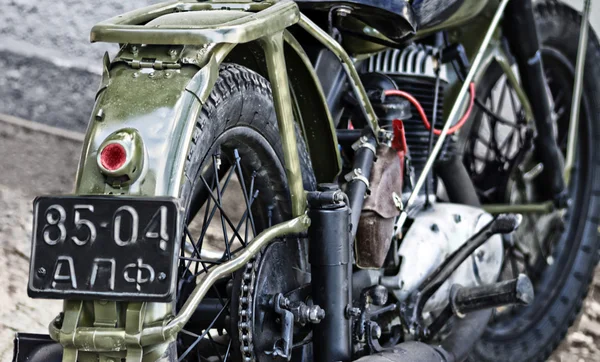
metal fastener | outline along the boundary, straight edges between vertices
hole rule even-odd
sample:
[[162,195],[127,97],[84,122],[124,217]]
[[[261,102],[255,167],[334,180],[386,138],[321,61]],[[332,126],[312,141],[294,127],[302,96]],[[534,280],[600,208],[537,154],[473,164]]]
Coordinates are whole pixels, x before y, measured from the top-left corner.
[[95,120],[99,122],[102,122],[104,118],[104,113],[103,109],[99,109],[96,115],[95,116]]
[[163,281],[165,280],[167,276],[166,277],[166,273],[162,272],[160,272],[158,276],[158,280]]
[[44,277],[47,273],[46,269],[43,267],[41,267],[37,269],[37,275],[41,277]]
[[431,227],[431,231],[435,232],[436,234],[439,230],[439,228],[437,224],[432,224]]

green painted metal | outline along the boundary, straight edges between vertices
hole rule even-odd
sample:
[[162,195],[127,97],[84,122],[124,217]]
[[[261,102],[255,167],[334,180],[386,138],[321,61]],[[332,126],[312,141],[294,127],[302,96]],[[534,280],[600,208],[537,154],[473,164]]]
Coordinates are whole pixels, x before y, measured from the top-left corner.
[[[184,176],[183,171],[195,123],[202,105],[209,95],[218,76],[219,66],[236,46],[237,42],[225,43],[213,43],[224,38],[211,39],[215,32],[207,30],[205,38],[211,40],[209,44],[179,46],[170,44],[164,45],[141,46],[132,44],[125,38],[118,40],[126,43],[112,63],[105,56],[103,78],[85,141],[76,182],[76,194],[116,194],[170,196],[178,197]],[[114,327],[106,326],[106,311],[101,308],[93,308],[98,302],[73,302],[65,308],[67,319],[74,321],[68,329],[55,323],[50,326],[51,335],[65,346],[67,361],[104,359],[113,355],[131,361],[155,361],[182,326],[169,326],[170,334],[153,334],[149,326],[164,325],[164,321],[173,311],[167,303],[145,303],[141,305],[135,322],[129,317],[135,304],[116,303],[116,308],[129,316]],[[273,87],[274,101],[281,133],[287,174],[292,196],[293,212],[298,218],[265,230],[235,262],[222,265],[229,273],[239,267],[260,248],[277,236],[306,230],[310,221],[304,214],[306,205],[294,130],[294,114],[310,116],[306,102],[302,105],[305,109],[294,113],[292,106],[300,102],[292,102],[286,71],[283,29],[260,40],[265,50],[263,55]],[[107,184],[97,165],[98,151],[102,144],[124,131],[137,133],[144,144],[137,143],[136,153],[144,157],[142,173],[129,184],[117,188]],[[319,137],[311,125],[302,127],[306,133],[312,132],[312,142],[318,152],[317,140],[329,140],[320,147],[328,145],[334,151],[328,152],[330,168],[326,174],[331,181],[339,171],[339,155],[335,146],[337,142],[329,113],[324,112],[325,128],[331,136]],[[238,40],[254,40],[254,36],[264,34],[253,29],[257,21],[265,21],[264,11],[261,16],[236,12],[244,21],[235,26]],[[308,79],[318,85],[306,54],[288,33],[285,38],[296,64],[302,64],[303,68],[296,76],[309,75]],[[318,96],[312,100],[326,108],[321,86],[313,86],[310,90]],[[203,294],[181,311],[180,315],[191,314],[202,298]],[[297,6],[289,1],[278,9],[285,14],[291,8],[299,18]],[[278,29],[282,20],[273,10],[270,15],[275,25],[267,28]],[[212,284],[210,277],[199,288],[207,288]],[[146,342],[142,346],[142,326],[146,332]],[[143,21],[152,21],[151,17],[145,17]],[[310,83],[299,90],[306,91]],[[77,313],[69,310],[78,307]]]
[[[207,273],[202,283],[197,285],[184,305],[174,318],[141,327],[142,316],[144,307],[142,303],[134,303],[132,308],[127,308],[127,322],[125,328],[87,327],[83,324],[82,302],[70,301],[65,303],[65,317],[62,323],[55,321],[51,323],[49,328],[50,336],[64,346],[65,350],[72,351],[77,357],[77,351],[112,352],[129,351],[130,346],[146,347],[160,345],[173,340],[189,320],[206,293],[216,281],[232,273],[247,263],[260,250],[275,238],[292,233],[300,233],[306,231],[310,225],[310,219],[306,214],[274,226],[257,235],[247,247],[235,258],[212,269]],[[138,357],[127,354],[127,362],[136,361]],[[63,357],[63,362],[78,362],[74,359],[66,360]]]
[[341,160],[335,128],[320,82],[308,57],[300,44],[290,33],[286,31],[284,37],[286,48],[285,54],[286,58],[287,72],[292,91],[292,97],[297,110],[296,119],[302,127],[303,133],[311,158],[317,182],[334,182],[341,171]]
[[[154,5],[119,16],[100,23],[92,27],[91,42],[105,42],[143,44],[166,44],[175,45],[221,43],[245,43],[281,31],[298,22],[299,12],[297,5],[291,1],[282,1],[273,3],[262,3],[253,6],[253,3],[215,2],[197,4],[174,2]],[[222,24],[212,25],[178,25],[179,21],[184,22],[188,12],[195,12],[203,10],[220,10],[225,9],[248,11],[248,15]],[[150,26],[144,26],[148,22],[164,15],[174,15],[172,22]],[[251,11],[263,10],[255,13]]]
[[[179,196],[182,174],[182,165],[189,146],[190,140],[186,138],[192,131],[201,105],[196,95],[186,89],[194,78],[202,78],[206,83],[215,82],[218,68],[214,61],[200,70],[194,66],[186,66],[178,70],[133,69],[122,63],[114,63],[109,74],[108,86],[100,91],[92,115],[103,114],[102,121],[92,117],[85,140],[76,181],[75,193],[82,194],[125,193],[131,195]],[[106,183],[97,163],[98,151],[107,138],[125,128],[136,130],[145,145],[144,166],[140,176],[132,183],[120,188],[114,188]]]
[[294,115],[291,101],[291,97],[286,70],[284,49],[283,32],[279,32],[261,39],[260,42],[264,50],[270,82],[272,87],[273,99],[284,153],[285,167],[290,193],[292,204],[292,214],[296,217],[305,213],[307,207],[301,172],[300,160],[298,156],[296,135],[294,127]]
[[588,44],[589,32],[589,20],[591,8],[591,0],[585,0],[582,15],[580,30],[580,35],[577,55],[574,86],[572,100],[572,107],[569,122],[568,139],[566,153],[566,158],[564,172],[565,183],[568,185],[575,166],[576,149],[577,139],[579,132],[579,123],[581,104],[581,100],[583,91],[584,73]]

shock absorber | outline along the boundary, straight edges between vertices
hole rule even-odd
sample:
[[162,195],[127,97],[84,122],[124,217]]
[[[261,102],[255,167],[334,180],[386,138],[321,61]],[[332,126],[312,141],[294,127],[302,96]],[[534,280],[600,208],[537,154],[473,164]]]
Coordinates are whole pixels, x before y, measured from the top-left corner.
[[308,231],[310,243],[309,261],[311,265],[311,273],[312,295],[314,303],[325,310],[325,317],[313,331],[313,346],[314,360],[318,362],[351,361],[351,324],[345,311],[351,302],[350,245],[349,209],[345,202],[346,196],[342,193],[337,184],[320,184],[316,192],[309,193],[307,198],[309,203],[309,215],[311,219],[311,225]]

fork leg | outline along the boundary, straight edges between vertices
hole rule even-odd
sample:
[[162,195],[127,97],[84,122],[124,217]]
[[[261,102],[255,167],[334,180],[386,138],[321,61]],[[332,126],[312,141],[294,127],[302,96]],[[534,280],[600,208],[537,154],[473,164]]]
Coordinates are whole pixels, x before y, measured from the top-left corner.
[[554,135],[554,129],[550,103],[546,88],[547,83],[545,77],[536,25],[533,10],[532,0],[522,0],[518,1],[512,1],[508,4],[505,15],[504,32],[517,61],[524,90],[530,100],[538,135],[535,140],[535,149],[537,155],[544,166],[544,180],[549,183],[546,198],[552,200],[561,208],[566,205],[568,195],[563,177],[563,157],[556,142]]

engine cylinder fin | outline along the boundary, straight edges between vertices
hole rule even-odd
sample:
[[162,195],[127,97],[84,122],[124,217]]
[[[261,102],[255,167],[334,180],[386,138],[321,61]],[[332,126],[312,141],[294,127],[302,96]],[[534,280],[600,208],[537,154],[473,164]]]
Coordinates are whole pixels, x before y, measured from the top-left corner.
[[[437,48],[422,44],[413,44],[403,49],[389,49],[375,55],[368,60],[365,71],[371,73],[379,73],[384,74],[391,78],[400,90],[407,92],[417,99],[423,108],[430,122],[433,118],[433,110],[435,94],[436,75],[434,68],[435,60],[434,56],[437,52]],[[412,116],[407,119],[402,119],[404,127],[412,164],[415,171],[415,176],[419,176],[423,169],[429,154],[429,131],[425,128],[415,106],[410,105]],[[440,79],[438,105],[436,120],[438,127],[442,124],[444,115],[443,105],[444,101],[444,93],[448,85],[446,69],[444,65],[440,70]],[[441,152],[438,157],[439,160],[447,160],[454,150],[452,137],[447,137]]]

